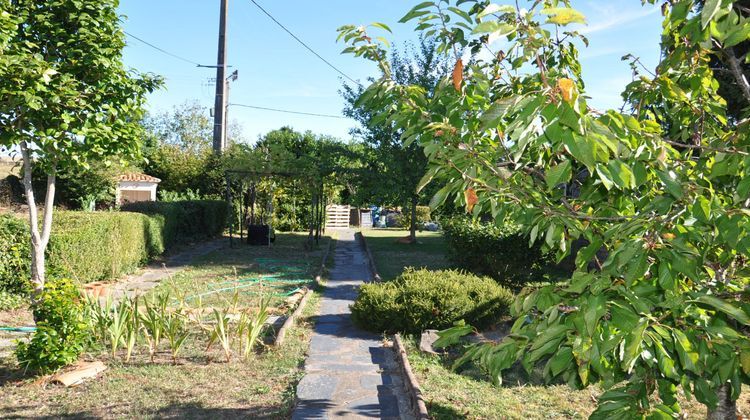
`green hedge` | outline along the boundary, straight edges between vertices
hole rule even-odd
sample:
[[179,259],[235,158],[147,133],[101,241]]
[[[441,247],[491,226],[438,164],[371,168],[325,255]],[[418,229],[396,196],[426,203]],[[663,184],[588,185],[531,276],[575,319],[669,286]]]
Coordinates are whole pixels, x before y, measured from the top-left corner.
[[[131,212],[87,212],[55,211],[52,234],[47,254],[47,270],[50,277],[65,277],[73,279],[80,283],[113,279],[132,271],[181,241],[211,237],[222,233],[226,222],[226,204],[219,201],[187,201],[171,203],[145,203],[148,205],[128,206]],[[18,293],[25,289],[29,278],[30,258],[28,225],[22,220],[8,215],[0,217],[0,290]]]
[[228,210],[226,202],[215,200],[196,200],[194,201],[159,202],[146,202],[134,203],[123,206],[122,210],[126,211],[146,214],[152,216],[161,217],[160,221],[163,225],[161,235],[163,248],[168,249],[180,240],[187,238],[212,237],[223,232],[227,224]]
[[514,298],[512,291],[499,285],[491,278],[477,276],[454,270],[435,271],[408,269],[392,282],[367,284],[361,287],[359,296],[351,307],[353,321],[362,328],[379,333],[384,332],[392,333],[403,332],[415,334],[427,329],[443,329],[452,326],[456,321],[465,320],[468,324],[480,328],[487,327],[507,314]]
[[25,283],[24,279],[28,278],[30,253],[30,244],[28,230],[28,225],[22,220],[10,215],[0,215],[0,291],[15,293],[23,292],[25,288]]
[[540,281],[547,269],[553,264],[550,257],[542,254],[540,247],[536,245],[530,248],[528,238],[522,234],[517,226],[511,225],[498,226],[490,223],[482,223],[460,218],[455,218],[443,223],[443,228],[448,247],[448,258],[458,267],[477,274],[490,276],[503,285],[514,288],[520,287],[529,282]]

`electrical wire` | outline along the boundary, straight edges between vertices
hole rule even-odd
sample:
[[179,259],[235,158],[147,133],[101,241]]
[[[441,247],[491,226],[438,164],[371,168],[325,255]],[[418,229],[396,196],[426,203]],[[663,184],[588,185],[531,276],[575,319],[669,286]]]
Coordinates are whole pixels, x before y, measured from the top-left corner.
[[201,64],[196,62],[180,56],[172,53],[157,46],[149,42],[126,31],[123,32],[132,38],[137,40],[146,45],[162,53],[187,63],[200,67],[202,66]]
[[312,113],[295,111],[264,107],[234,103],[230,103],[229,106],[234,106],[238,107],[255,109],[269,111],[284,113],[301,115],[321,117],[330,118],[342,119],[346,119],[346,117],[338,115],[324,114]]
[[299,43],[308,50],[314,55],[321,60],[335,71],[347,79],[359,86],[363,86],[359,82],[355,80],[351,77],[335,66],[319,54],[297,36],[293,33],[281,23],[272,15],[270,13],[254,0],[250,0],[251,4],[252,3],[264,13],[268,17],[286,32]]

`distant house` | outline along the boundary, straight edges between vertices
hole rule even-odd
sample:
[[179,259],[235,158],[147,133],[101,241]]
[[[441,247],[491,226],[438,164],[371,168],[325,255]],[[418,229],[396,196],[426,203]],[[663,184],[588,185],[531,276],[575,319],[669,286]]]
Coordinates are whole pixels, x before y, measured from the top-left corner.
[[156,201],[158,184],[162,181],[160,179],[140,173],[127,173],[119,176],[116,192],[116,202],[120,205],[133,202],[152,201]]

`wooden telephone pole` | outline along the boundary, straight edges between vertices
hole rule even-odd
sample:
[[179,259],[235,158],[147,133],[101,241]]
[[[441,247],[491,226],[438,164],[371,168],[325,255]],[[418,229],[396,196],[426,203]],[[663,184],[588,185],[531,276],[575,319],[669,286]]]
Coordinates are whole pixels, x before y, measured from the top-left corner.
[[221,0],[220,23],[218,49],[216,84],[216,96],[214,110],[214,122],[213,145],[214,152],[221,153],[226,147],[226,123],[225,119],[226,105],[226,91],[227,87],[226,76],[226,72],[227,66],[226,61],[227,31],[228,9],[228,0]]

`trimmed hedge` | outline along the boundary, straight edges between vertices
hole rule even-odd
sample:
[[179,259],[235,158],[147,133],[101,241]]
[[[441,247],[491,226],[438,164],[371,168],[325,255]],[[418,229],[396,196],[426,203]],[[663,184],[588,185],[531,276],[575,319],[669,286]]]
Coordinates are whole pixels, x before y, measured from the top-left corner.
[[26,280],[29,276],[30,246],[28,229],[28,225],[22,220],[9,215],[0,215],[0,291],[4,291],[12,293],[22,293],[25,289]]
[[212,237],[222,233],[226,226],[228,215],[228,208],[226,202],[215,200],[195,200],[193,201],[159,202],[144,202],[128,204],[122,207],[123,211],[139,213],[159,217],[162,224],[161,245],[162,249],[168,249],[179,240],[187,238]]
[[443,329],[452,326],[456,321],[465,320],[468,324],[480,328],[487,327],[509,313],[509,308],[514,299],[513,293],[490,278],[477,276],[454,270],[435,271],[408,269],[392,282],[366,284],[361,287],[359,295],[351,308],[353,322],[362,328],[379,333],[384,332],[390,333],[401,332],[415,334],[427,329]]
[[[53,218],[53,230],[47,253],[47,273],[52,278],[71,278],[80,283],[113,279],[132,271],[181,241],[211,237],[222,233],[226,222],[226,203],[219,201],[186,201],[170,203],[145,203],[148,205],[128,206],[131,212],[88,212],[56,211]],[[17,293],[26,289],[30,270],[30,252],[28,224],[24,221],[8,215],[0,217],[0,290]]]
[[456,218],[443,223],[444,235],[448,245],[448,258],[458,267],[477,274],[490,276],[501,284],[513,288],[519,288],[527,283],[541,280],[547,268],[553,264],[551,258],[542,253],[539,244],[530,248],[528,238],[521,233],[519,227],[508,224],[501,227],[491,223],[476,222],[463,218]]

